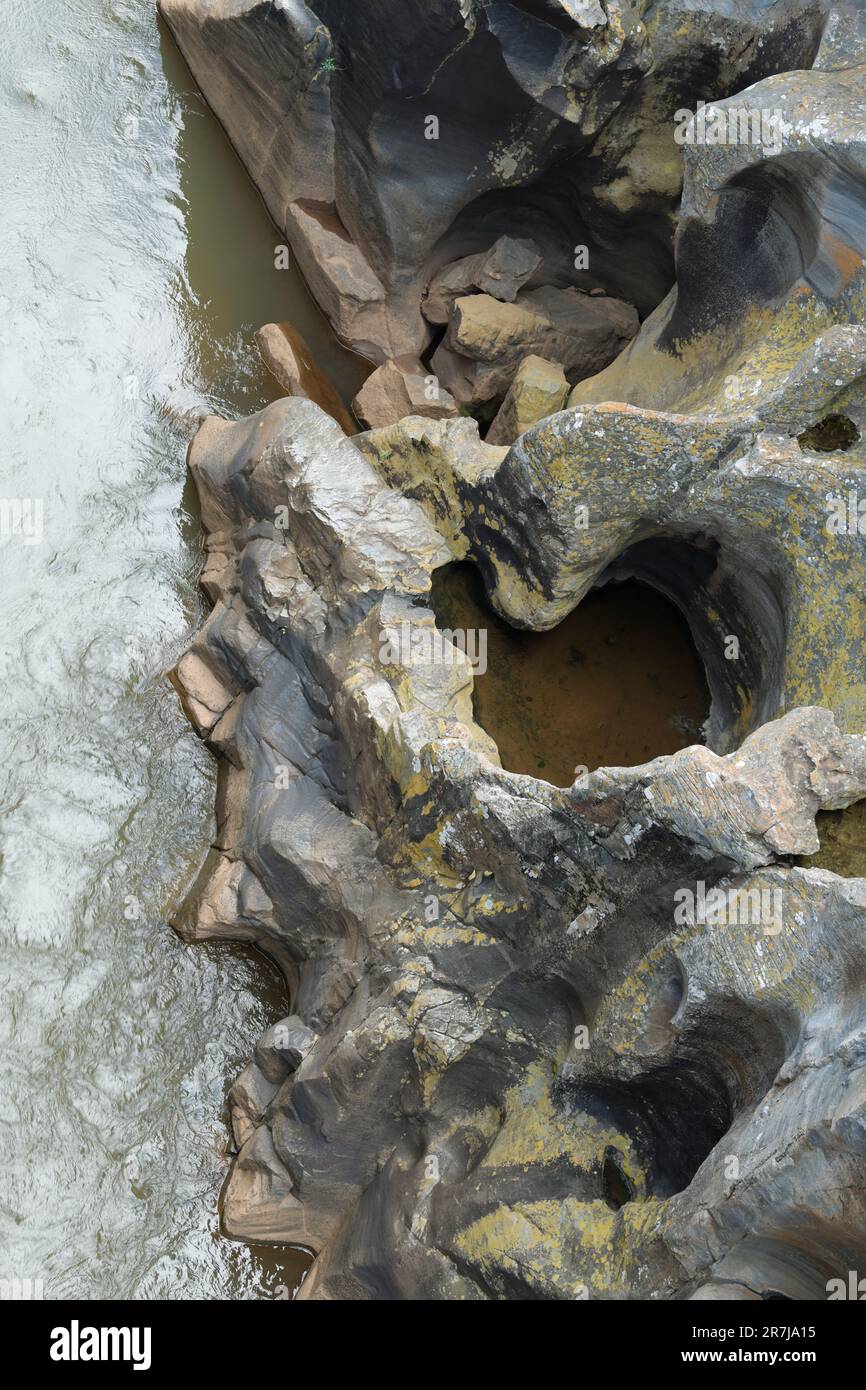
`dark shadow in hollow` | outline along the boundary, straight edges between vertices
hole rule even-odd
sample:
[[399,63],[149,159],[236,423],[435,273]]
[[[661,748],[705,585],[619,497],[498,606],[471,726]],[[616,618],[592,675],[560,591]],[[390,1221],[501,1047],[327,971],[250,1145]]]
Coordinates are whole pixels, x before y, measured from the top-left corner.
[[658,590],[677,607],[687,621],[694,647],[702,660],[711,698],[710,715],[705,727],[705,743],[717,753],[724,754],[739,746],[746,735],[779,713],[786,640],[786,623],[780,587],[765,556],[753,549],[743,556],[719,539],[705,534],[665,532],[634,543],[608,567],[600,583],[633,578]]
[[797,436],[801,450],[832,453],[847,451],[860,440],[860,433],[853,421],[843,414],[835,413],[827,416]]
[[[631,1137],[645,1173],[647,1196],[668,1197],[687,1188],[695,1173],[730,1128],[736,1116],[757,1103],[767,1092],[785,1059],[788,1044],[783,1032],[784,1022],[760,1013],[734,999],[717,999],[710,1002],[675,1041],[668,1058],[633,1076],[607,1074],[588,1063],[586,1077],[563,1079],[560,1096],[575,1124],[585,1113]],[[608,1198],[608,1154],[601,1173],[601,1194]]]
[[[805,272],[816,256],[820,235],[820,213],[805,160],[779,158],[744,171],[719,190],[712,221],[692,216],[680,224],[676,240],[677,294],[675,307],[659,341],[660,348],[673,351],[678,344],[741,321],[752,308],[780,301]],[[815,178],[820,176],[818,162],[814,160]],[[719,273],[726,266],[731,273]]]
[[802,867],[828,870],[843,877],[856,878],[866,877],[866,800],[861,800],[843,809],[818,812],[815,822],[820,842],[818,853],[799,856],[796,861]]

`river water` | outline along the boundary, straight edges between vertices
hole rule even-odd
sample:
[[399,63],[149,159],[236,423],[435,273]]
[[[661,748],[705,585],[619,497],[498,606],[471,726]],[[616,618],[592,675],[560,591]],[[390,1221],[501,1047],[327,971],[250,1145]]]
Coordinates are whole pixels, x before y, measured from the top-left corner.
[[364,373],[333,341],[294,273],[274,270],[275,230],[156,16],[153,0],[5,0],[0,75],[0,163],[6,195],[0,229],[0,583],[3,597],[0,786],[0,917],[3,1045],[0,1126],[0,1279],[42,1279],[45,1297],[218,1298],[285,1297],[304,1265],[295,1252],[252,1250],[219,1236],[216,1203],[229,1165],[224,1097],[259,1033],[286,1010],[281,984],[263,958],[231,947],[185,946],[166,920],[199,868],[211,836],[215,767],[191,733],[164,675],[198,624],[201,539],[185,471],[184,453],[199,412],[237,416],[262,407],[275,393],[252,348],[252,333],[265,320],[290,318],[347,397]]

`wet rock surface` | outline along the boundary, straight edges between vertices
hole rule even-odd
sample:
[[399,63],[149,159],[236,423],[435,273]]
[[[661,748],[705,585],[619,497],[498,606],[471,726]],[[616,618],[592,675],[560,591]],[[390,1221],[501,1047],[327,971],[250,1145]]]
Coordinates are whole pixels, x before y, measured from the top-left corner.
[[[279,962],[290,985],[291,1015],[264,1037],[230,1097],[238,1155],[224,1199],[224,1227],[245,1240],[295,1242],[317,1253],[303,1299],[815,1298],[866,1258],[866,884],[849,841],[866,794],[866,452],[863,99],[856,13],[819,5],[454,5],[412,6],[357,4],[339,26],[329,2],[269,9],[164,0],[163,8],[215,105],[236,85],[235,140],[249,165],[258,140],[248,53],[269,103],[292,62],[309,80],[303,101],[290,80],[301,133],[261,178],[302,242],[322,278],[321,303],[355,343],[376,337],[378,360],[418,363],[429,346],[421,297],[446,332],[433,371],[459,402],[505,398],[487,442],[472,418],[398,418],[351,439],[311,400],[284,398],[247,421],[205,420],[189,452],[208,541],[203,581],[213,612],[173,674],[192,722],[221,760],[217,836],[189,935],[255,941]],[[596,587],[640,580],[680,609],[706,673],[710,714],[695,741],[632,766],[596,766],[576,747],[570,784],[509,770],[478,714],[479,650],[434,612],[434,590],[451,560],[473,563],[500,619],[527,632],[556,630]],[[636,242],[658,305],[609,367],[575,385],[566,410],[549,375],[527,413],[533,352],[514,325],[564,302],[636,326]],[[567,277],[544,208],[551,170],[618,254],[590,259],[596,284]],[[721,111],[779,112],[772,140],[675,146],[672,116],[702,93]],[[473,107],[458,142],[431,141],[422,218],[398,179],[410,112],[458,113],[457,89]],[[491,247],[504,235],[533,241],[542,264],[500,252],[498,294],[491,283]],[[379,50],[398,41],[410,10],[416,24],[396,89]],[[335,152],[307,177],[311,129]],[[559,333],[551,368],[576,381]],[[495,147],[519,115],[523,149]],[[675,258],[667,261],[684,166]],[[280,50],[260,45],[279,24]]]

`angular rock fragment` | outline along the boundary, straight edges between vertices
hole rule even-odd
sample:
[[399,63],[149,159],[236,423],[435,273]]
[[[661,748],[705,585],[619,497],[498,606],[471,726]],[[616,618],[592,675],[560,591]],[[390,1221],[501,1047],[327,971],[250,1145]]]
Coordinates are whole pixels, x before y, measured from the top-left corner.
[[486,435],[486,442],[493,444],[510,444],[532,426],[564,407],[568,394],[568,384],[561,365],[531,354],[521,362],[502,405]]
[[374,361],[406,350],[405,338],[393,335],[385,304],[385,289],[363,252],[351,239],[333,204],[304,199],[289,203],[285,215],[286,230],[306,282],[341,340]]
[[441,270],[431,282],[422,303],[423,314],[431,324],[448,324],[455,299],[474,292],[487,294],[502,302],[513,302],[518,292],[538,269],[542,261],[541,253],[532,241],[503,236],[487,251],[457,261]]
[[513,304],[502,303],[488,295],[470,295],[455,300],[448,334],[431,361],[447,389],[460,401],[478,403],[506,393],[520,360],[532,355],[560,362],[571,383],[592,373],[599,363],[614,360],[638,330],[638,316],[633,307],[613,298],[590,296],[572,288],[563,290],[548,286],[520,293]]
[[378,428],[395,423],[407,416],[418,416],[431,419],[452,418],[458,414],[458,406],[452,396],[440,386],[436,377],[424,369],[422,363],[406,358],[384,364],[370,375],[353,402],[353,409],[360,420],[369,428]]
[[265,365],[286,394],[312,400],[341,425],[347,434],[356,433],[356,425],[328,378],[317,368],[312,355],[303,338],[290,323],[265,324],[256,334],[256,342]]
[[255,1061],[262,1074],[274,1085],[282,1083],[288,1075],[297,1070],[316,1042],[316,1035],[296,1015],[280,1021],[268,1030],[257,1043],[255,1051]]

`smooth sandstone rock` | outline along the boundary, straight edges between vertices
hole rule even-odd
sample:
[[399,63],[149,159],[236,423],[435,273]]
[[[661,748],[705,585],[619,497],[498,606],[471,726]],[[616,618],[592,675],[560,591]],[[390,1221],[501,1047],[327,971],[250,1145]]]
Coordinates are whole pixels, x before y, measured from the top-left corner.
[[[579,383],[569,399],[572,406],[614,400],[660,410],[736,416],[753,410],[771,423],[788,424],[784,411],[774,419],[772,406],[778,389],[796,373],[804,380],[801,358],[828,330],[862,324],[866,287],[866,66],[837,70],[781,74],[714,105],[727,133],[728,120],[745,120],[750,139],[685,145],[685,180],[676,255],[677,283],[618,360],[596,376]],[[844,374],[835,374],[840,398],[861,373],[852,361]],[[782,187],[776,177],[781,166],[786,170]]]
[[256,342],[265,365],[286,395],[311,399],[336,421],[348,435],[358,432],[356,424],[329,380],[318,368],[304,339],[289,323],[265,324],[256,334]]
[[454,418],[460,410],[452,396],[439,386],[437,379],[418,362],[406,358],[387,362],[373,372],[353,401],[353,411],[367,428],[379,428],[399,421],[407,416],[418,416],[434,419]]
[[[820,543],[818,527],[802,537],[801,574],[775,575],[772,592],[786,606],[770,630],[752,537],[772,498],[774,535],[804,456],[794,441],[760,432],[747,465],[741,448],[757,424],[662,416],[621,406],[556,416],[506,451],[479,443],[475,422],[409,420],[349,441],[310,401],[283,399],[246,423],[205,422],[190,453],[223,582],[214,611],[193,647],[233,692],[231,708],[205,733],[226,757],[215,871],[191,935],[254,936],[287,965],[302,1042],[286,1061],[268,1038],[231,1096],[239,1152],[225,1196],[224,1223],[235,1237],[301,1242],[318,1252],[303,1298],[574,1298],[588,1286],[601,1296],[708,1297],[726,1279],[747,1290],[816,1297],[839,1242],[866,1231],[866,1212],[837,1178],[862,1172],[866,1115],[853,1030],[866,1011],[866,882],[791,864],[816,849],[815,813],[866,797],[866,706],[851,732],[842,725],[860,653],[846,670],[797,636],[807,570],[828,581],[827,632],[848,631],[856,591],[833,581],[834,564],[866,566],[866,537]],[[664,550],[644,550],[648,520],[663,538],[695,536],[715,505],[722,550],[703,555],[714,607],[725,606],[724,547],[735,548],[746,683],[757,650],[767,667],[763,698],[750,696],[736,734],[724,688],[714,684],[715,735],[730,751],[695,746],[636,768],[599,769],[566,791],[500,769],[494,746],[473,720],[468,663],[416,660],[398,644],[404,622],[435,628],[425,597],[431,571],[460,546],[507,571],[490,538],[510,519],[502,550],[552,574],[582,471],[595,457],[599,489],[628,466],[639,546],[613,541],[625,567],[665,586],[693,573]],[[571,518],[577,571],[585,544],[598,567],[622,519],[602,493],[595,541]],[[613,1150],[631,1198],[618,1212],[603,1200]],[[589,1050],[573,1045],[584,994],[596,999]],[[519,480],[545,510],[519,533]],[[534,597],[507,590],[513,616],[533,623]],[[714,1242],[703,1240],[695,1211],[713,1212]],[[807,703],[773,720],[773,709],[800,694]],[[837,478],[846,486],[866,462],[855,458]],[[735,1179],[720,1160],[732,1151],[741,1157]],[[287,529],[274,520],[286,501]]]

